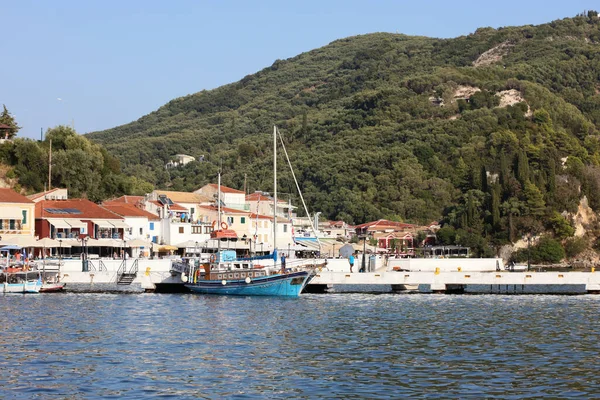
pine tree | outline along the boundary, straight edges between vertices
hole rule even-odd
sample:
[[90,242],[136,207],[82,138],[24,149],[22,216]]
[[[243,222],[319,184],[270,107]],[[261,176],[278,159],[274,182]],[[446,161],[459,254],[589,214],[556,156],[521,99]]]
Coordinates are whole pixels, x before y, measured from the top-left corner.
[[[8,136],[7,139],[11,139],[14,137],[21,127],[18,126],[13,116],[7,109],[5,105],[3,105],[3,110],[0,116],[0,124],[3,124],[9,126],[9,128],[5,130]],[[4,131],[3,129],[0,129],[0,133]]]
[[525,197],[529,215],[536,216],[542,216],[545,212],[545,202],[543,196],[541,192],[535,185],[530,182],[526,182],[525,186],[524,195]]

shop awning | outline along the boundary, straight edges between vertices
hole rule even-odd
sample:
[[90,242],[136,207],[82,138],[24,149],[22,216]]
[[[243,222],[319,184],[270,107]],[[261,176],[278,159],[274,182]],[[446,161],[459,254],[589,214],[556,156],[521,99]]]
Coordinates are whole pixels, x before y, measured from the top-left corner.
[[57,229],[71,229],[71,225],[68,224],[65,220],[61,219],[47,219],[48,222]]
[[72,220],[70,219],[66,221],[71,227],[72,228],[87,229],[87,223],[80,220],[76,220],[74,219]]
[[96,219],[98,220],[94,219],[96,220],[92,220],[92,224],[93,223],[99,227],[102,228],[113,228],[114,226],[108,220]]
[[16,207],[0,207],[0,219],[19,219],[19,220],[23,218],[22,210],[20,208]]
[[125,223],[124,221],[120,220],[110,220],[110,222],[115,228],[119,228],[128,229],[130,226]]

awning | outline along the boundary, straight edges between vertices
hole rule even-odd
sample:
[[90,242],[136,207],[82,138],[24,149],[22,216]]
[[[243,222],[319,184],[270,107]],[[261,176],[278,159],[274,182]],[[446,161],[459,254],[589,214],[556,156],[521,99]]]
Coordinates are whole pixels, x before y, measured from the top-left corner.
[[17,219],[19,220],[23,218],[22,210],[20,208],[16,207],[0,207],[0,219]]
[[130,226],[125,223],[124,221],[120,220],[110,220],[110,224],[112,224],[115,228],[119,228],[128,229]]
[[48,222],[57,229],[71,229],[71,225],[68,224],[65,220],[61,219],[47,219]]
[[80,220],[74,220],[69,219],[67,222],[71,227],[72,228],[87,229],[87,223]]
[[92,224],[93,223],[99,227],[102,228],[113,228],[114,226],[107,220],[103,220],[100,219],[96,220],[92,220]]

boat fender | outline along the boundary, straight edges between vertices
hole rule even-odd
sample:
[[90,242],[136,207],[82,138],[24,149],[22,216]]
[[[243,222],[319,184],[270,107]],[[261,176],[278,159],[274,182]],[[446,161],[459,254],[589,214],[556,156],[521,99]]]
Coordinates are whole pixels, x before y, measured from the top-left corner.
[[248,284],[252,283],[251,282],[251,278],[250,277],[246,277],[245,282]]
[[222,280],[221,282],[224,287],[227,283],[227,281],[226,280]]
[[211,263],[214,263],[216,261],[216,257],[213,253],[210,257],[210,259],[209,259]]
[[188,281],[188,277],[184,274],[182,274],[181,277],[182,282],[184,282],[184,283]]
[[221,227],[223,230],[227,230],[228,228],[228,226],[226,222],[221,222]]

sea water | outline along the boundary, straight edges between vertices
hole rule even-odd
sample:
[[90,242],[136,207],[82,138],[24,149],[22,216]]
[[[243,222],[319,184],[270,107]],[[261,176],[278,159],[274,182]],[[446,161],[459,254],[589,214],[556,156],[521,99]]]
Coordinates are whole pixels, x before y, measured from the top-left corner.
[[598,323],[600,296],[543,296],[395,294],[342,294],[304,295],[299,298],[228,297],[193,295],[44,294],[0,296],[0,398],[142,398],[161,397],[184,398],[449,398],[597,397],[600,388]]

